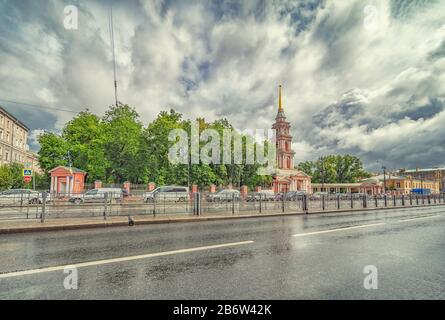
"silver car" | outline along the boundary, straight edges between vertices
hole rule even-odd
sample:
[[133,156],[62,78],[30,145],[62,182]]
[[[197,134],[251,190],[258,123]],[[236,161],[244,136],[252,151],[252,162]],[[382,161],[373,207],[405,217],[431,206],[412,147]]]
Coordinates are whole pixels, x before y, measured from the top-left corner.
[[73,195],[69,200],[69,202],[73,203],[78,205],[82,203],[104,203],[106,198],[109,201],[122,202],[123,196],[122,189],[118,188],[99,188],[97,189],[93,189],[88,191],[84,194]]
[[162,186],[164,187],[159,187],[154,190],[150,192],[146,192],[143,197],[145,203],[157,201],[181,202],[185,202],[189,200],[189,188],[181,186]]
[[207,198],[207,201],[212,202],[229,202],[233,200],[239,200],[240,198],[240,193],[238,190],[230,189],[225,189],[215,193],[209,194]]
[[0,205],[22,205],[27,203],[32,204],[42,203],[42,198],[41,193],[32,190],[26,189],[10,189],[0,193]]

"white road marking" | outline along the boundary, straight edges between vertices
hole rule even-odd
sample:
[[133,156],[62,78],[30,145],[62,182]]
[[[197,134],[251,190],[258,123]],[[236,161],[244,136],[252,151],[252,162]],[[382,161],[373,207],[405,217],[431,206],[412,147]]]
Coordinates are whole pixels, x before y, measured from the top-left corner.
[[78,268],[101,265],[115,263],[144,259],[163,256],[201,251],[242,245],[254,243],[254,241],[241,241],[243,242],[238,242],[215,245],[206,246],[184,249],[175,250],[156,253],[152,253],[140,255],[131,256],[119,258],[115,258],[74,264],[34,269],[0,274],[0,279],[5,278],[15,277],[40,273],[50,272],[63,270],[66,268]]
[[441,215],[432,215],[430,216],[425,216],[413,218],[403,219],[397,221],[400,222],[407,222],[417,220],[423,219],[427,219],[437,217]]
[[341,231],[354,229],[361,228],[371,227],[375,226],[384,225],[387,223],[377,223],[373,224],[370,224],[354,226],[341,228],[335,229],[331,229],[319,231],[312,232],[306,233],[294,234],[293,237],[300,237],[318,234],[321,234],[335,232]]

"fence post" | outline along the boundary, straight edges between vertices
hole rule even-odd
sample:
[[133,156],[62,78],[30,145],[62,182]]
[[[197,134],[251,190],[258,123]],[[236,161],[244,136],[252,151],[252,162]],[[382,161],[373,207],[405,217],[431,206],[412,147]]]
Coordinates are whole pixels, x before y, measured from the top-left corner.
[[308,214],[308,207],[307,198],[307,194],[304,194],[302,200],[302,208],[304,213],[307,214]]
[[47,193],[45,192],[43,192],[42,195],[42,206],[41,219],[41,223],[44,223],[45,220],[46,206]]
[[259,212],[261,215],[262,211],[262,195],[260,192],[259,197],[260,197],[259,201],[260,199],[259,204]]
[[197,192],[193,194],[194,196],[194,214],[198,216],[200,215],[201,208],[200,207],[200,192]]
[[286,197],[285,193],[283,193],[282,202],[282,211],[284,214],[285,210],[285,197]]
[[236,214],[235,213],[235,195],[236,194],[232,193],[232,209],[231,207],[232,211],[232,215]]
[[156,217],[156,196],[157,196],[155,192],[153,195],[153,216]]
[[21,192],[20,207],[20,212],[22,212],[23,202],[23,192]]
[[[27,204],[27,208],[26,217],[28,220],[29,216],[29,212],[30,198],[30,194],[28,194]],[[37,193],[37,205],[38,203],[39,196]]]
[[107,213],[108,197],[108,192],[105,192],[104,197],[104,206],[103,217],[105,221],[107,218]]

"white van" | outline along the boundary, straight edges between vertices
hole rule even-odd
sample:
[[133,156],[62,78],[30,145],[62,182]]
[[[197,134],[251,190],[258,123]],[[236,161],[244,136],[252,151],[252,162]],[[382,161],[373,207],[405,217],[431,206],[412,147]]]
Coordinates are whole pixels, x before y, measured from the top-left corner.
[[165,201],[184,202],[189,200],[189,188],[181,186],[166,186],[162,187],[159,187],[150,192],[146,192],[144,195],[144,202],[154,202],[154,200],[159,201]]
[[88,203],[101,203],[105,202],[105,195],[107,194],[108,201],[115,202],[121,202],[123,198],[123,193],[122,189],[118,188],[99,188],[90,190],[85,193],[72,196],[69,201],[75,204]]

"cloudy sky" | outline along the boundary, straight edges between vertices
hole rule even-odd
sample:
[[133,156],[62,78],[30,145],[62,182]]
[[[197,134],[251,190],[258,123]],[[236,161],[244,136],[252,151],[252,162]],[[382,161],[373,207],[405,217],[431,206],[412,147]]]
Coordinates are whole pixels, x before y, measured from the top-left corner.
[[[362,157],[367,168],[375,169],[385,165],[390,168],[445,165],[445,1],[411,0],[261,1],[245,0],[231,1],[143,0],[125,1],[0,0],[0,104],[25,122],[32,130],[29,143],[32,149],[36,149],[35,137],[43,130],[57,131],[79,111],[86,108],[101,115],[114,100],[108,17],[109,4],[113,2],[119,100],[135,107],[146,124],[161,111],[173,108],[190,118],[204,117],[209,121],[226,116],[238,129],[270,128],[277,110],[277,86],[282,82],[285,113],[292,125],[296,162],[314,159],[321,155],[335,153],[352,153]],[[64,29],[64,8],[73,3],[79,10],[77,31]],[[27,104],[46,106],[56,109],[41,109]]]

